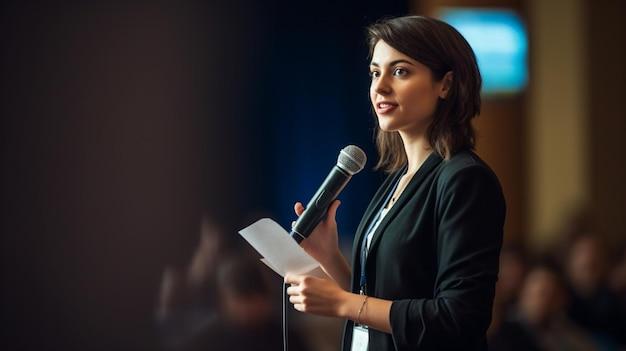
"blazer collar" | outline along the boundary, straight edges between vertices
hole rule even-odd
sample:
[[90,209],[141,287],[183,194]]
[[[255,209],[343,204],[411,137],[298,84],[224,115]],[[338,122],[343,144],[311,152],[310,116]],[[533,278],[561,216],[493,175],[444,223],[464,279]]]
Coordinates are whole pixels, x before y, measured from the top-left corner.
[[[411,197],[423,181],[424,177],[428,175],[432,169],[439,165],[442,159],[437,153],[433,151],[416,172],[392,207],[387,213],[375,231],[370,244],[367,263],[372,255],[383,232],[388,224]],[[406,172],[407,164],[399,170],[391,174],[385,181],[374,196],[373,201],[367,209],[361,222],[356,232],[353,251],[353,262],[358,262],[362,239],[369,224],[375,215],[376,215],[383,204],[382,203],[397,181]]]

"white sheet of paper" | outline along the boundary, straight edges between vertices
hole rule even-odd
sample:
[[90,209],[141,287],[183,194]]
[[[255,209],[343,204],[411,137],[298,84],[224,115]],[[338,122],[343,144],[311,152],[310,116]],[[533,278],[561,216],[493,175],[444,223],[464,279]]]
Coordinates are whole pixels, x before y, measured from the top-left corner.
[[312,271],[319,267],[319,263],[304,251],[296,241],[276,222],[268,218],[263,218],[238,232],[241,236],[263,256],[262,262],[269,266],[274,271],[284,277],[286,273],[304,274]]

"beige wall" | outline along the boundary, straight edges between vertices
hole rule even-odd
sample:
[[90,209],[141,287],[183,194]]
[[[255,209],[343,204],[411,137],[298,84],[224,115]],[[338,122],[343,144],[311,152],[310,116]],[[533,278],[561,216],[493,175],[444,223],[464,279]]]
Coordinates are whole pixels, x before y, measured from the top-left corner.
[[588,107],[588,85],[586,81],[585,39],[586,29],[583,0],[532,0],[528,2],[529,27],[531,35],[530,56],[531,63],[528,108],[526,123],[528,133],[527,162],[528,216],[529,241],[536,246],[547,244],[554,240],[561,229],[564,218],[571,212],[583,207],[590,199],[589,167],[590,163],[587,113]]
[[588,20],[588,81],[585,85],[589,86],[589,108],[588,119],[590,128],[591,142],[590,148],[592,156],[590,167],[591,185],[591,221],[595,230],[601,235],[606,236],[612,248],[626,241],[626,114],[624,105],[626,101],[626,21],[624,17],[626,10],[626,1],[613,0],[607,1],[588,2],[585,16]]

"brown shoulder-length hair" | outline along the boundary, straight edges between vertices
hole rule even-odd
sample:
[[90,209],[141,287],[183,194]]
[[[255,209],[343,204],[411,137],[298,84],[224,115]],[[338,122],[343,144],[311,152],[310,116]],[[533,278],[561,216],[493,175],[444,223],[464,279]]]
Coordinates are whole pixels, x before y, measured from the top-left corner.
[[[384,18],[366,28],[369,50],[369,60],[371,60],[376,43],[381,39],[395,49],[428,67],[431,71],[435,80],[440,81],[448,71],[453,71],[452,83],[445,99],[439,99],[430,125],[427,131],[427,137],[435,152],[445,159],[449,159],[453,155],[462,150],[475,149],[475,133],[471,120],[480,113],[481,100],[480,93],[482,81],[474,52],[462,35],[450,25],[437,19],[421,16],[402,16],[404,17]],[[374,169],[383,169],[387,172],[393,172],[402,167],[407,161],[403,143],[398,132],[386,132],[376,127],[376,143],[380,159]]]

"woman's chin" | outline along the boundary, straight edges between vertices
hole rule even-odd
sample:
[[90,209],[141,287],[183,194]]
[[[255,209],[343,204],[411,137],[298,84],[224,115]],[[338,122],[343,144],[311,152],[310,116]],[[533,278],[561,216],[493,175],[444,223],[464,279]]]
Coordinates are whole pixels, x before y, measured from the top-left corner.
[[396,127],[393,123],[389,123],[389,121],[387,121],[381,120],[379,117],[379,127],[382,131],[387,132],[393,132],[397,130],[397,125]]

